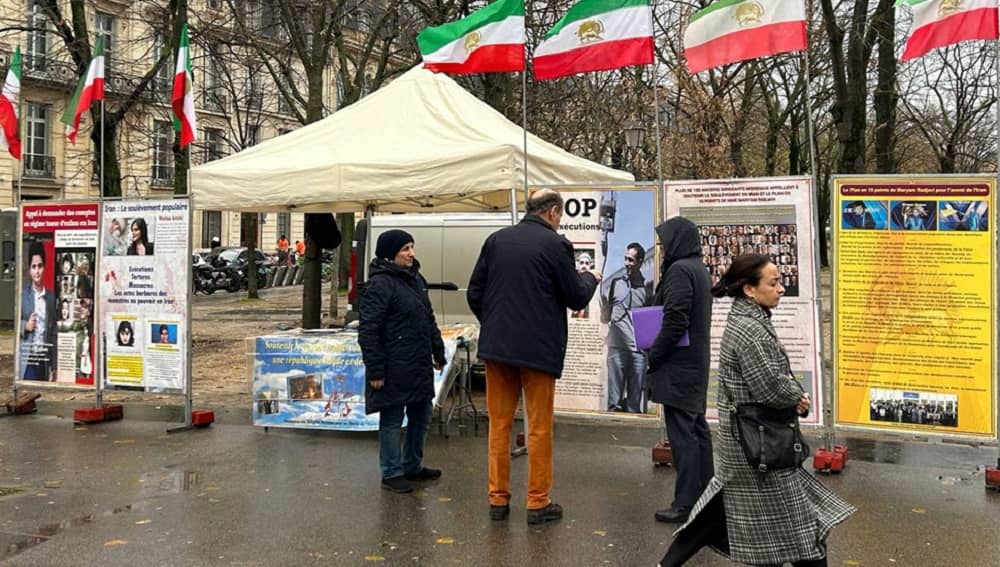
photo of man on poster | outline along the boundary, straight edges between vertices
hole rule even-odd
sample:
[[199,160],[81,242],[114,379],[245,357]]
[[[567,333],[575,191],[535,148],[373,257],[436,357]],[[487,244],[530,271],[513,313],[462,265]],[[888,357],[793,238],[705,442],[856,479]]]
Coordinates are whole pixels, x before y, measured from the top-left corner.
[[22,287],[21,304],[19,366],[18,376],[24,380],[49,381],[54,378],[55,358],[55,344],[57,314],[55,293],[45,285],[45,276],[51,262],[41,241],[35,240],[25,241],[26,272],[28,276]]
[[[607,410],[617,412],[642,413],[642,383],[646,366],[645,354],[637,348],[631,313],[632,309],[649,305],[653,297],[653,281],[641,272],[646,258],[646,248],[639,242],[633,241],[627,244],[618,269],[602,288],[601,302],[602,322],[607,324],[607,363],[608,389]],[[608,262],[613,266],[618,263],[613,259]]]

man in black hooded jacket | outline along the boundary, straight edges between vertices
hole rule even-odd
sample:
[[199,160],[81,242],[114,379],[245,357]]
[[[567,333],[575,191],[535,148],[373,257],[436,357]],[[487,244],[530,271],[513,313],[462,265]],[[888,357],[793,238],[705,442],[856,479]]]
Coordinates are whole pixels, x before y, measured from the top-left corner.
[[[651,400],[663,404],[667,436],[671,444],[677,476],[674,501],[670,507],[656,512],[656,520],[666,522],[684,522],[694,504],[714,474],[710,432],[705,418],[710,362],[710,341],[712,302],[710,276],[701,258],[701,239],[696,225],[685,217],[675,217],[657,226],[656,231],[662,251],[661,277],[653,303],[663,306],[663,325],[649,352],[647,383],[651,390]],[[678,346],[685,333],[688,337],[688,346]]]

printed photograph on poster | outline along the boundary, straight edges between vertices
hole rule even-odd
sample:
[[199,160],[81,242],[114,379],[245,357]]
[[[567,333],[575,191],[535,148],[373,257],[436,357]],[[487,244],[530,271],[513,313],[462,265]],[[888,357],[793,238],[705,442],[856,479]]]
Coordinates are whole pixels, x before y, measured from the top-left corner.
[[54,239],[52,233],[24,233],[23,245],[25,266],[23,272],[26,276],[22,286],[19,332],[20,338],[18,378],[22,380],[39,381],[54,381],[56,370],[57,321],[59,314],[57,305],[55,273],[56,269]]
[[891,230],[928,231],[935,231],[937,216],[936,201],[891,201]]
[[[594,269],[595,261],[595,250],[592,246],[593,243],[574,243],[574,253],[576,268],[578,272],[587,272]],[[582,319],[589,318],[590,314],[589,306],[581,310],[571,312],[571,318]],[[591,247],[586,247],[591,244]]]
[[135,330],[136,326],[134,317],[117,317],[113,316],[111,319],[113,323],[113,327],[116,331],[114,344],[120,349],[126,349],[129,351],[134,351],[136,345],[135,334]]
[[897,390],[870,389],[870,420],[874,422],[888,422],[949,427],[959,427],[958,395]]
[[654,237],[652,218],[642,218],[638,215],[648,216],[650,193],[621,191],[602,193],[600,240],[602,250],[604,278],[599,286],[601,321],[606,327],[605,343],[606,385],[607,398],[604,410],[613,412],[646,413],[648,409],[642,385],[646,367],[646,355],[636,347],[635,334],[631,313],[633,309],[650,305],[653,299],[654,281]]
[[939,201],[939,229],[943,231],[989,231],[989,218],[988,203],[984,201]]
[[58,355],[56,375],[56,382],[76,384],[93,384],[94,376],[94,335],[93,308],[94,292],[92,268],[94,259],[94,252],[63,249],[57,249],[59,274],[58,313]]
[[106,231],[104,243],[105,256],[151,256],[154,252],[154,243],[152,238],[155,233],[155,215],[150,215],[146,217],[136,217],[124,218],[114,217],[106,222]]
[[799,261],[797,241],[797,224],[787,224],[723,225],[699,225],[702,248],[702,260],[709,270],[713,286],[729,268],[734,258],[740,255],[754,253],[769,256],[779,270],[786,297],[799,297]]
[[884,229],[888,226],[886,205],[884,201],[869,200],[855,200],[846,203],[842,210],[842,223],[841,228],[846,230],[865,229]]
[[149,336],[152,344],[161,345],[177,345],[177,324],[171,323],[151,322],[149,330]]

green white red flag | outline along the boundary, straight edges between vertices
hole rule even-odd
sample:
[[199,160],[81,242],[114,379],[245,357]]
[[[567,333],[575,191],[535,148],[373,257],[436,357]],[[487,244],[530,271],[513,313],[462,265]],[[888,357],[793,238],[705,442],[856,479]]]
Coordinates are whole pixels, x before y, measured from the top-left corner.
[[805,50],[807,46],[805,7],[802,0],[719,0],[692,14],[684,34],[684,46],[689,72],[693,74],[726,64],[788,52]]
[[22,59],[19,46],[15,50],[11,64],[9,68],[0,98],[0,146],[5,147],[16,160],[21,160],[21,141],[19,135],[19,105],[22,70]]
[[66,127],[66,134],[70,142],[75,144],[79,128],[79,124],[83,113],[89,110],[92,103],[104,99],[105,89],[105,65],[103,36],[98,35],[93,55],[86,74],[80,81],[73,97],[67,104],[62,120]]
[[651,12],[648,0],[582,0],[570,8],[562,19],[547,33],[544,41],[536,48],[533,58],[534,75],[537,80],[547,80],[580,73],[617,69],[625,66],[651,64],[654,56]]
[[964,41],[975,40],[998,40],[998,0],[898,0],[897,5],[909,5],[913,11],[913,21],[910,36],[907,40],[901,60],[904,61],[922,56],[934,49]]
[[187,26],[185,23],[182,27],[177,58],[172,100],[172,107],[175,115],[174,127],[180,134],[179,146],[182,149],[195,140],[197,128],[193,88],[193,74],[190,59],[189,40]]
[[460,20],[425,29],[418,34],[417,39],[425,67],[431,71],[458,74],[522,71],[525,66],[524,45],[525,41],[524,10],[523,0],[498,0]]

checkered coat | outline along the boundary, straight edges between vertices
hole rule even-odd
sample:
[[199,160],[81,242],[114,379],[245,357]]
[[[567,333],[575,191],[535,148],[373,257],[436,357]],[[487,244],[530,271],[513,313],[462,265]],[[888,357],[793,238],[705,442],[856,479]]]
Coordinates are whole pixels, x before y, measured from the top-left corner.
[[738,441],[732,434],[730,413],[735,405],[754,402],[776,407],[788,407],[797,403],[804,390],[791,374],[787,356],[764,309],[747,299],[737,298],[733,304],[721,343],[718,398],[719,422],[719,443],[715,446],[718,457],[717,473],[692,510],[691,520],[718,494],[723,497],[732,560],[753,565],[778,565],[788,562],[819,559],[826,555],[825,541],[831,528],[853,513],[854,509],[802,468],[760,473],[749,467]]

